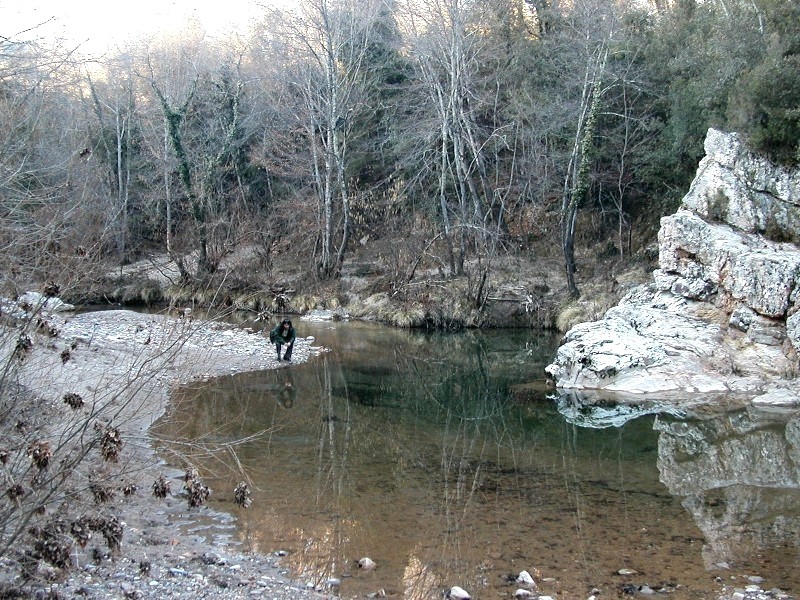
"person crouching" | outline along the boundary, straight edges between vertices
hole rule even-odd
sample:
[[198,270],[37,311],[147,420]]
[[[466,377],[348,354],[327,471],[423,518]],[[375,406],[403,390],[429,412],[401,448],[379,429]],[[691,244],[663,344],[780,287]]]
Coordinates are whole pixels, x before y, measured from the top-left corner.
[[283,356],[283,360],[290,362],[294,344],[296,337],[296,333],[290,319],[285,319],[270,331],[269,337],[271,342],[275,344],[277,353],[277,358],[280,363],[282,346],[287,345]]

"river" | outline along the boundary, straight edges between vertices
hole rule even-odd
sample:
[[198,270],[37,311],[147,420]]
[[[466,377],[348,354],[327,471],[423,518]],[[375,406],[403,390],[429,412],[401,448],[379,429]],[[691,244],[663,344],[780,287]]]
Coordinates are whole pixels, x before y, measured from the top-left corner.
[[[160,448],[165,457],[175,451],[200,469],[213,491],[210,506],[236,515],[237,529],[230,541],[255,552],[285,551],[284,564],[299,581],[320,586],[337,579],[342,597],[440,598],[442,591],[458,584],[477,598],[510,598],[520,586],[514,579],[527,570],[538,583],[539,593],[561,598],[613,597],[638,590],[668,593],[670,598],[714,598],[723,583],[742,586],[755,581],[765,589],[799,590],[800,498],[800,419],[782,412],[756,411],[746,406],[708,407],[685,414],[651,406],[633,410],[557,397],[544,384],[543,370],[558,348],[556,335],[528,330],[445,333],[411,332],[362,323],[314,323],[295,320],[300,334],[315,336],[314,344],[330,350],[304,364],[222,378],[186,387],[175,394],[172,411],[155,427],[159,437],[180,442]],[[252,491],[252,505],[244,510],[233,503],[233,488],[245,480]],[[368,556],[376,568],[360,569],[358,561]]]

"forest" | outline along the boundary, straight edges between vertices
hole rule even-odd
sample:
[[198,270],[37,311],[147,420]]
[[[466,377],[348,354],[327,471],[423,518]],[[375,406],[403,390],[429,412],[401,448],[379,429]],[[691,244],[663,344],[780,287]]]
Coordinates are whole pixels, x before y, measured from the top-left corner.
[[[124,542],[139,538],[145,558],[153,556],[150,502],[174,496],[143,434],[165,408],[173,385],[277,367],[256,326],[217,330],[218,321],[183,319],[195,309],[248,312],[248,324],[322,308],[397,326],[442,329],[526,326],[567,331],[572,323],[594,319],[655,266],[660,218],[676,211],[697,171],[709,127],[738,133],[749,147],[778,164],[800,164],[800,2],[790,0],[297,0],[291,9],[267,9],[235,35],[211,35],[195,21],[171,35],[123,39],[101,56],[44,33],[36,21],[14,32],[0,17],[0,345],[5,357],[0,368],[0,566],[0,597],[24,597],[15,586],[39,578],[53,583],[72,568],[119,554],[128,517],[122,502],[144,505],[147,524]],[[49,296],[79,305],[147,305],[176,318],[119,310],[60,317],[41,310]],[[104,590],[138,598],[119,575],[124,561],[109,562]],[[215,578],[168,578],[175,586],[204,585],[201,595],[223,588]],[[170,545],[186,516],[178,508],[162,556],[192,555]],[[215,432],[206,452],[235,456],[235,444]],[[210,492],[187,459],[183,490]],[[452,389],[474,392],[439,362],[431,366]],[[150,587],[150,560],[127,563],[143,586]],[[528,346],[518,352],[531,374],[539,370]],[[82,570],[73,579],[84,593],[95,571]],[[332,432],[350,419],[315,420]],[[122,20],[138,7],[134,3],[114,9]],[[244,480],[233,496],[245,507]],[[62,597],[53,587],[34,596]],[[482,351],[474,360],[490,365]]]
[[[170,37],[123,40],[104,56],[89,56],[62,40],[39,37],[36,24],[22,32],[0,30],[0,286],[5,296],[46,288],[73,302],[226,303],[256,310],[292,310],[347,305],[346,275],[371,279],[360,294],[402,307],[405,316],[384,319],[397,324],[487,324],[479,315],[504,281],[532,264],[556,274],[559,283],[546,289],[561,301],[587,294],[588,276],[640,260],[655,239],[660,217],[674,211],[696,172],[708,127],[740,132],[752,148],[785,165],[800,162],[800,4],[791,0],[571,0],[301,0],[293,10],[269,10],[234,37],[211,37],[196,24]],[[166,287],[147,280],[125,286],[124,267],[165,255],[177,270]],[[436,289],[469,309],[432,309]],[[545,290],[528,286],[520,295],[530,307]],[[606,270],[586,270],[587,262],[606,265]]]

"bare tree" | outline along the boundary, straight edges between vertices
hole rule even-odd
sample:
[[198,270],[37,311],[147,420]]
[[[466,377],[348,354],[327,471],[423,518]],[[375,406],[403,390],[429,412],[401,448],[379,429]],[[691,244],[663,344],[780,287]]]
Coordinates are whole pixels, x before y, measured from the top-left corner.
[[115,207],[110,218],[117,233],[117,249],[123,262],[127,261],[132,250],[131,235],[131,192],[134,167],[134,130],[137,118],[135,98],[137,91],[130,62],[125,59],[108,65],[100,83],[88,72],[87,79],[92,108],[96,121],[92,146],[86,149],[94,154],[99,177],[105,172],[105,180],[110,196],[115,199]]
[[404,19],[406,39],[418,69],[423,102],[432,126],[423,130],[427,135],[421,140],[436,157],[436,162],[428,161],[426,166],[436,172],[436,194],[443,238],[446,242],[450,273],[462,275],[467,254],[476,243],[477,255],[494,253],[492,248],[504,231],[504,190],[508,190],[503,154],[507,146],[503,135],[510,129],[496,117],[502,93],[500,73],[504,66],[498,62],[494,46],[495,40],[487,32],[499,24],[485,14],[489,3],[464,0],[406,1]]
[[32,282],[63,280],[74,286],[81,280],[90,280],[94,275],[90,258],[104,253],[108,232],[104,199],[98,192],[97,181],[90,162],[84,115],[75,101],[80,89],[80,64],[63,48],[9,41],[0,45],[0,82],[3,92],[0,102],[0,116],[3,126],[0,136],[0,244],[3,268],[3,287],[12,293]]
[[587,198],[592,185],[594,152],[599,116],[604,95],[614,82],[614,76],[608,70],[609,55],[619,33],[618,16],[614,5],[600,0],[587,0],[566,5],[550,7],[537,12],[537,19],[548,23],[535,52],[544,67],[535,75],[541,78],[559,74],[559,79],[546,82],[553,90],[554,100],[548,100],[549,106],[543,114],[554,123],[545,125],[543,140],[558,154],[556,166],[561,174],[560,209],[560,241],[564,260],[568,294],[578,296],[576,280],[575,241],[579,210]]
[[[180,266],[184,280],[189,281],[195,277],[202,279],[215,272],[221,258],[234,244],[235,229],[230,210],[244,194],[240,165],[250,133],[243,128],[244,112],[243,102],[245,85],[239,74],[238,65],[215,61],[189,46],[183,46],[177,51],[181,61],[173,65],[165,55],[158,59],[153,53],[147,55],[142,75],[150,87],[160,108],[163,121],[163,143],[170,148],[184,202],[192,227],[188,233],[195,240],[197,253],[197,270],[193,275],[174,246],[172,256]],[[171,175],[168,171],[172,162],[164,156],[164,186],[171,201]],[[167,202],[168,222],[174,219],[173,202]]]
[[576,267],[574,251],[576,226],[579,207],[589,190],[589,178],[591,167],[590,155],[593,143],[602,93],[603,78],[608,55],[608,46],[601,42],[595,49],[585,66],[584,79],[575,126],[575,135],[568,162],[562,196],[562,249],[564,256],[568,290],[569,295],[576,298],[579,294],[575,279]]
[[304,131],[310,147],[313,184],[319,204],[319,235],[320,239],[317,269],[321,277],[337,277],[346,252],[352,230],[350,165],[352,140],[358,135],[358,114],[366,109],[366,94],[372,75],[368,54],[376,23],[380,14],[380,2],[348,0],[306,0],[297,14],[286,14],[284,36],[290,46],[288,51],[293,60],[289,67],[295,92],[302,98],[303,110],[296,118]]

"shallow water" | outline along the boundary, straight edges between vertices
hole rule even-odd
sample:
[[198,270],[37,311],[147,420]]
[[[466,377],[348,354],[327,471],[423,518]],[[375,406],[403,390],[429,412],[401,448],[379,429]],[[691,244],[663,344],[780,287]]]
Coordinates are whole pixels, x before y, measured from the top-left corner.
[[[613,407],[583,406],[572,399],[548,400],[542,372],[559,343],[555,336],[528,331],[439,334],[412,333],[360,323],[298,323],[300,331],[331,351],[301,365],[219,379],[183,389],[176,397],[172,412],[156,426],[159,436],[192,442],[191,458],[214,491],[210,505],[238,516],[237,542],[251,550],[288,552],[284,563],[300,581],[322,585],[331,578],[340,579],[342,598],[376,594],[414,599],[441,597],[441,591],[458,584],[477,598],[508,598],[520,586],[512,580],[523,570],[530,571],[542,592],[562,598],[587,598],[595,587],[608,598],[645,584],[674,598],[713,598],[723,582],[744,587],[748,576],[764,577],[761,587],[797,592],[800,534],[800,421],[789,415],[743,409],[606,418]],[[233,504],[233,487],[246,478],[253,492],[253,506],[243,510]],[[359,569],[357,560],[369,556],[378,566],[372,570]],[[170,448],[186,453],[186,444]]]

